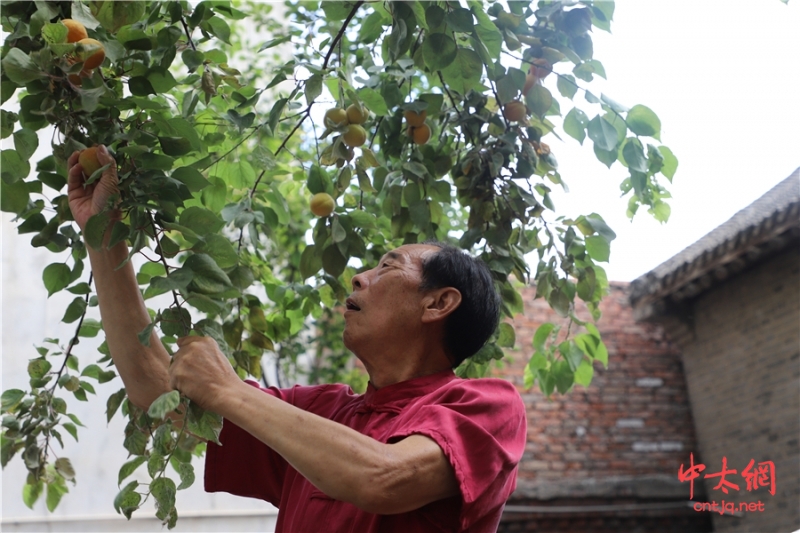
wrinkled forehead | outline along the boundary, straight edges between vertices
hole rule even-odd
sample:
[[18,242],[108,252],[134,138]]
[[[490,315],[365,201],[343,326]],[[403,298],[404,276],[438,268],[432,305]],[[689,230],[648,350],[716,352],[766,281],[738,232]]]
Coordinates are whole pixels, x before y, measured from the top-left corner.
[[382,260],[393,260],[405,264],[421,266],[423,261],[440,250],[437,246],[421,244],[411,244],[401,246],[393,250],[388,252],[383,256]]

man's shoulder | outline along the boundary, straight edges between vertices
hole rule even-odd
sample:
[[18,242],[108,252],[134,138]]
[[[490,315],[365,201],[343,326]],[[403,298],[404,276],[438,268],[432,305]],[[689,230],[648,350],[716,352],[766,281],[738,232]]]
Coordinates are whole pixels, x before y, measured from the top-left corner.
[[469,379],[455,378],[444,387],[440,391],[442,401],[454,400],[460,402],[476,402],[484,404],[497,404],[505,406],[515,406],[524,412],[524,403],[518,390],[512,383],[504,379],[494,378],[475,378]]

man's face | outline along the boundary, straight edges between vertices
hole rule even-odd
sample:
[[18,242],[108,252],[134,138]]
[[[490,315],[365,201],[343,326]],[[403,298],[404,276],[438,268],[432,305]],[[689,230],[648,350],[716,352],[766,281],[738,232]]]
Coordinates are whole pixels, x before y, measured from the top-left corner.
[[408,335],[413,335],[422,324],[423,304],[424,293],[418,291],[422,278],[422,264],[424,259],[440,250],[437,246],[415,244],[402,246],[386,254],[375,268],[362,272],[352,278],[353,291],[347,302],[347,308],[344,315],[346,324],[343,337],[345,345],[356,354],[366,354],[371,350],[380,350],[387,347],[386,343],[401,342]]

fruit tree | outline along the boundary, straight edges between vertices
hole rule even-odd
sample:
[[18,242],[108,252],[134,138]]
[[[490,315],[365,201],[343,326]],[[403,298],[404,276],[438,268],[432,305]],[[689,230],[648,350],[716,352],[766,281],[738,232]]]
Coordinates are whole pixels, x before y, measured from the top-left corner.
[[[641,205],[662,222],[670,216],[664,184],[675,172],[678,160],[660,141],[660,119],[645,105],[626,107],[592,90],[593,79],[606,73],[593,52],[592,31],[610,31],[613,1],[545,0],[538,3],[479,1],[292,1],[284,5],[224,1],[3,1],[2,137],[14,143],[2,152],[2,211],[14,214],[19,232],[55,255],[41,275],[49,294],[65,290],[75,295],[62,320],[75,325],[75,336],[65,344],[48,339],[29,357],[29,387],[2,393],[2,465],[17,457],[30,471],[22,496],[30,506],[43,493],[52,511],[76,475],[68,458],[53,459],[53,447],[80,425],[64,398],[86,399],[103,382],[119,390],[108,398],[107,417],[126,416],[125,446],[133,458],[120,467],[121,488],[112,505],[128,517],[151,495],[159,518],[171,527],[176,523],[175,492],[194,482],[193,456],[203,447],[195,436],[216,440],[222,420],[169,392],[144,413],[126,401],[104,343],[97,355],[75,347],[80,337],[96,335],[103,325],[85,315],[95,304],[91,274],[84,271],[86,248],[127,241],[153,321],[138,337],[147,343],[154,328],[170,351],[178,338],[193,332],[213,337],[240,375],[262,379],[262,360],[276,361],[279,382],[304,371],[309,381],[344,380],[363,387],[363,376],[351,366],[340,339],[340,309],[355,273],[398,245],[434,239],[453,242],[489,263],[508,318],[523,311],[518,287],[531,281],[564,322],[544,325],[534,334],[535,353],[526,367],[526,387],[537,386],[547,395],[591,383],[594,361],[607,364],[607,352],[593,323],[608,283],[603,269],[615,234],[595,212],[571,219],[559,216],[549,194],[553,187],[566,187],[551,146],[566,134],[589,147],[603,164],[626,166],[630,175],[620,184],[631,218]],[[119,172],[121,221],[104,211],[90,219],[82,236],[77,232],[66,201],[66,160],[79,149],[88,187],[113,163]],[[516,342],[513,327],[503,322],[489,343],[457,370],[464,377],[484,376]],[[53,155],[31,161],[45,127]],[[166,415],[177,408],[187,412],[187,430],[174,428]],[[151,475],[149,485],[125,479],[140,466]],[[592,317],[575,316],[575,299],[585,301]]]

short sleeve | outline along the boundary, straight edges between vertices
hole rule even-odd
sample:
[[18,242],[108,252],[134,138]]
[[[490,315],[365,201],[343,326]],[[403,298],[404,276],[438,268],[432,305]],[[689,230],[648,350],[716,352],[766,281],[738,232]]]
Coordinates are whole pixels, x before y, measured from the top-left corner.
[[[267,501],[277,507],[280,503],[284,482],[289,465],[280,455],[237,425],[228,420],[224,420],[220,438],[221,446],[209,441],[207,445],[204,479],[204,487],[207,492],[226,492],[239,496],[257,498]],[[252,381],[247,381],[248,384],[300,408],[306,409],[330,386],[307,387],[298,386],[287,389],[264,388]]]
[[438,443],[452,465],[459,484],[462,497],[460,520],[460,530],[483,530],[489,522],[499,519],[503,506],[516,487],[517,466],[524,452],[527,431],[525,409],[520,395],[510,383],[497,379],[480,379],[476,380],[459,380],[431,402],[408,410],[397,430],[392,433],[390,443],[413,434],[423,434]]

